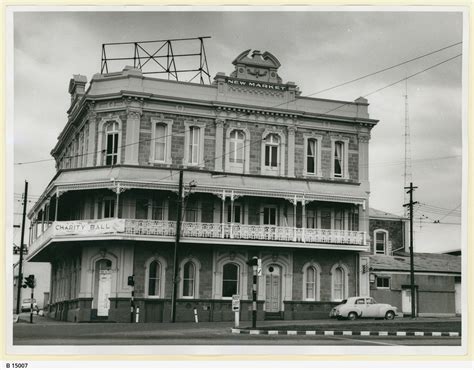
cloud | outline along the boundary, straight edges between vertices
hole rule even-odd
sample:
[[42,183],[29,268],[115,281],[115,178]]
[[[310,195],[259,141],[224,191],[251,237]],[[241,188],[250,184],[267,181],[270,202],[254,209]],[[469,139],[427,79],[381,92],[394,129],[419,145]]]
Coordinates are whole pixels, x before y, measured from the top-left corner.
[[[453,11],[382,12],[312,11],[316,8],[300,8],[304,11],[284,12],[221,12],[17,12],[14,16],[15,99],[14,144],[15,161],[47,158],[67,120],[66,112],[69,106],[68,83],[73,74],[84,74],[90,79],[99,69],[102,43],[201,36],[212,36],[205,44],[211,74],[233,71],[232,61],[241,52],[249,48],[272,52],[282,64],[279,73],[283,80],[296,82],[305,96],[462,40],[462,13]],[[409,79],[408,85],[413,179],[419,187],[416,196],[434,205],[447,206],[460,202],[460,158],[435,159],[459,154],[461,146],[461,59],[459,58]],[[403,212],[403,186],[405,95],[405,84],[401,83],[368,96],[370,117],[381,120],[373,130],[370,149],[371,205],[380,209]],[[430,57],[315,96],[315,97],[351,101],[455,55],[462,47],[455,47]],[[33,193],[39,195],[54,174],[54,161],[34,165],[14,167],[15,192],[22,192],[24,178],[30,179]],[[449,229],[453,240],[459,240],[459,229]],[[428,229],[437,233],[445,229]],[[424,241],[435,243],[436,237]],[[416,161],[429,158],[434,161]]]

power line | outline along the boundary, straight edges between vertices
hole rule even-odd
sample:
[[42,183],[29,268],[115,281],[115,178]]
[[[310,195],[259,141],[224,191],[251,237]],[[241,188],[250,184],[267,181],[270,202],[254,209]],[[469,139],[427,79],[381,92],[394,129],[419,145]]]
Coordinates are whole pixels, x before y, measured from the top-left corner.
[[384,68],[375,72],[370,73],[357,78],[353,79],[325,89],[316,92],[307,96],[312,96],[331,90],[366,78],[386,71],[423,58],[434,54],[452,47],[462,44],[462,42],[458,42],[447,46],[425,54],[399,63],[389,67]]
[[387,88],[404,81],[408,79],[416,76],[429,70],[448,62],[462,56],[462,52],[458,54],[453,57],[443,60],[443,61],[431,66],[424,69],[420,71],[410,75],[404,78],[379,89],[377,89],[369,93],[364,95],[363,97],[366,97]]
[[[456,58],[463,54],[459,54],[454,57],[445,60],[423,70],[406,77],[405,78],[395,82],[373,91],[363,96],[365,97],[383,90],[396,84],[418,75],[429,70]],[[239,149],[235,149],[220,156],[216,156],[211,159],[205,160],[196,166],[204,165],[208,162],[214,161],[231,153]],[[252,145],[256,143],[264,141],[267,138],[260,138],[254,141],[251,141],[240,148],[240,151],[247,146]],[[337,107],[326,112],[319,114],[320,117],[325,115],[344,106],[353,103],[345,103]],[[147,139],[140,141],[124,145],[119,148],[129,145],[135,145],[141,142],[154,140],[153,139]],[[170,175],[156,181],[162,181],[172,177],[176,174],[171,173]],[[164,138],[174,135],[171,133],[158,138]],[[104,150],[97,151],[88,153],[89,154],[93,154],[106,151]],[[28,164],[34,162],[23,162],[22,164]],[[110,169],[111,171],[114,165],[110,165]],[[240,118],[238,115],[234,120]],[[241,115],[244,116],[248,115],[248,113]],[[86,154],[82,154],[78,156],[82,156]],[[176,170],[170,170],[173,171],[178,171]],[[154,139],[159,139],[155,137]],[[71,158],[75,156],[70,156]]]
[[[462,43],[463,42],[459,42],[412,59],[373,73],[345,83],[343,84],[347,84],[358,80],[384,71],[409,62],[415,60],[425,57]],[[366,97],[384,89],[392,86],[400,82],[408,79],[440,65],[460,56],[463,54],[459,54],[454,57],[443,61],[439,63],[409,76],[403,79],[381,88],[367,94],[362,97]],[[125,147],[155,140],[168,137],[174,135],[171,133],[163,136],[146,139],[131,143],[126,144],[119,147],[121,149]],[[62,159],[69,159],[81,157],[92,154],[97,154],[101,152],[105,152],[105,149],[102,150],[62,157]],[[54,157],[49,159],[45,159],[32,161],[17,162],[13,165],[20,165],[40,163],[40,162],[55,161]],[[269,107],[270,108],[276,108],[284,104],[288,104],[297,100],[297,97],[288,101]],[[346,103],[339,106],[324,113],[319,114],[319,116],[327,114],[342,107],[352,103]],[[249,115],[246,113],[234,118],[234,120]],[[307,95],[308,97],[323,92],[321,91]],[[325,89],[327,90],[341,86],[338,85],[331,88]]]

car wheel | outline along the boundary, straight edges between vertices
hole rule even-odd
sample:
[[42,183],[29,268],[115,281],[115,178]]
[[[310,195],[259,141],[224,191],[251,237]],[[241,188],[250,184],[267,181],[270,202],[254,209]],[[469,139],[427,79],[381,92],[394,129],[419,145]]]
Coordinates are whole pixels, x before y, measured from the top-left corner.
[[392,311],[388,311],[385,315],[385,319],[388,320],[393,320],[395,316],[395,313]]
[[358,316],[356,312],[350,312],[348,315],[348,320],[354,320],[358,318]]

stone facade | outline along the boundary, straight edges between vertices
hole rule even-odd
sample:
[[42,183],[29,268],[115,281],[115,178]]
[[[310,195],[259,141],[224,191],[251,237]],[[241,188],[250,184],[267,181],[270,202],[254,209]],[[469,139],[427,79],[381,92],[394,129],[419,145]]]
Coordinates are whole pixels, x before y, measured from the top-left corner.
[[[127,67],[122,72],[94,75],[88,90],[82,89],[85,78],[77,75],[70,81],[70,91],[74,92],[67,123],[52,153],[56,160],[58,173],[28,216],[34,221],[30,237],[34,249],[31,260],[51,262],[53,272],[50,316],[69,321],[107,320],[129,322],[132,290],[136,319],[142,322],[169,321],[172,304],[174,272],[177,277],[176,319],[180,321],[193,321],[195,309],[201,321],[232,321],[231,296],[237,293],[241,298],[241,320],[251,319],[253,270],[247,263],[255,255],[261,262],[262,273],[258,280],[259,319],[280,317],[286,319],[326,317],[328,309],[346,297],[369,289],[367,274],[361,274],[361,254],[369,252],[368,195],[370,191],[367,166],[370,131],[377,121],[369,118],[366,99],[345,102],[303,97],[293,82],[284,83],[278,74],[279,62],[272,54],[255,51],[242,53],[234,61],[235,71],[229,76],[218,72],[211,86],[148,78],[139,70]],[[177,262],[174,266],[174,244],[178,223],[182,229]],[[184,172],[183,199],[178,199],[180,170]],[[177,221],[178,208],[183,205],[182,220]],[[127,282],[132,275],[135,283],[132,289]]]

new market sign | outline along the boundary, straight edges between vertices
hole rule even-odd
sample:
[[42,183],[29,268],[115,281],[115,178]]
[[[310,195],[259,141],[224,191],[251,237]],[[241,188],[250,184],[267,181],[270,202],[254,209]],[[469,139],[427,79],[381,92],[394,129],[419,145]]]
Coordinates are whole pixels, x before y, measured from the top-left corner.
[[55,235],[99,235],[106,234],[123,233],[125,230],[125,219],[106,219],[104,220],[76,221],[55,222],[53,226]]
[[275,84],[266,82],[261,82],[246,80],[230,78],[226,78],[226,83],[233,85],[258,88],[269,90],[282,91],[287,91],[288,89],[288,85],[279,84]]

